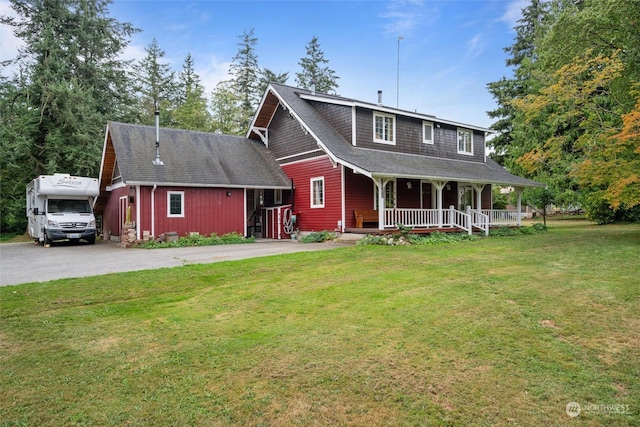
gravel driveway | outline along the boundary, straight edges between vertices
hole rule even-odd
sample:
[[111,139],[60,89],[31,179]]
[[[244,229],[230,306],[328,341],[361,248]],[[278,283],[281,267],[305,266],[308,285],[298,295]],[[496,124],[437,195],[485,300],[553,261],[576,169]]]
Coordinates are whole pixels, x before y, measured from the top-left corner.
[[31,243],[13,243],[0,245],[0,286],[15,285],[23,283],[40,282],[64,278],[84,277],[104,274],[179,266],[196,263],[208,263],[298,252],[325,250],[348,246],[342,243],[317,243],[305,244],[289,240],[261,240],[256,243],[180,248],[154,249],[125,249],[113,242],[99,241],[94,245],[60,243],[47,248]]

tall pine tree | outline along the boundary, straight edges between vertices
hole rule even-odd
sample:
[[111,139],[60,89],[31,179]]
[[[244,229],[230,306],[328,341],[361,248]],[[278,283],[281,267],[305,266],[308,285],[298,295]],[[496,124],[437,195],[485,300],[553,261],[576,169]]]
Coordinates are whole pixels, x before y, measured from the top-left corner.
[[174,126],[173,114],[179,97],[175,73],[171,68],[170,64],[161,62],[165,55],[165,51],[160,48],[155,37],[145,49],[147,55],[133,66],[133,72],[136,83],[136,91],[138,98],[139,117],[138,121],[143,124],[151,125],[155,123],[156,102],[161,112],[160,117],[160,123],[164,126]]
[[239,49],[232,61],[230,68],[231,80],[233,83],[232,88],[234,92],[235,98],[239,100],[239,108],[240,114],[237,125],[244,132],[246,132],[257,107],[261,95],[259,92],[259,79],[260,69],[258,63],[258,57],[255,48],[258,39],[254,35],[253,27],[250,31],[245,31],[239,37],[241,41],[238,44]]
[[[12,27],[15,36],[24,42],[12,63],[23,73],[2,85],[3,96],[2,109],[3,118],[0,122],[2,153],[15,152],[10,161],[2,163],[3,208],[2,231],[26,225],[26,221],[9,222],[4,219],[24,215],[24,210],[18,213],[17,206],[24,205],[24,185],[36,175],[63,172],[78,175],[96,176],[99,170],[105,123],[109,120],[125,119],[131,103],[126,72],[127,64],[119,59],[135,30],[129,23],[121,23],[108,15],[109,0],[11,0],[11,5],[17,17],[0,17],[1,23]],[[4,212],[4,206],[15,206],[16,212]],[[11,173],[19,168],[21,174]]]
[[315,35],[310,42],[306,45],[306,56],[300,59],[299,64],[302,68],[301,72],[296,73],[296,82],[299,87],[303,88],[310,89],[313,84],[318,92],[334,94],[339,85],[336,81],[340,78],[334,74],[336,72],[328,67],[329,60],[324,57],[324,53],[321,49],[317,38]]

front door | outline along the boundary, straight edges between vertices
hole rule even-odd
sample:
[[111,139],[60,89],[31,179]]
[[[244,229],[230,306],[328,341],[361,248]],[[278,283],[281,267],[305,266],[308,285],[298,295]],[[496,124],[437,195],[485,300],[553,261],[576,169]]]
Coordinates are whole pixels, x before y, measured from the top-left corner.
[[458,187],[459,201],[458,206],[458,210],[465,211],[467,206],[471,206],[472,210],[474,208],[475,200],[473,187],[470,185],[464,185],[460,184]]

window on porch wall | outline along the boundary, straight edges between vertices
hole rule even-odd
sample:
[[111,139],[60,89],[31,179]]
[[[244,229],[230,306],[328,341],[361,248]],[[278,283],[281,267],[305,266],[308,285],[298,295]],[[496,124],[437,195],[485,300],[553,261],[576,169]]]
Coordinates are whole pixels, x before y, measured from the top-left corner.
[[466,206],[471,206],[472,209],[475,209],[476,200],[475,193],[473,186],[467,185],[458,185],[459,200],[458,209],[462,211],[466,210]]
[[[396,200],[395,181],[389,181],[385,187],[385,209],[392,209],[396,207]],[[376,210],[378,210],[378,187],[374,183],[374,205]]]

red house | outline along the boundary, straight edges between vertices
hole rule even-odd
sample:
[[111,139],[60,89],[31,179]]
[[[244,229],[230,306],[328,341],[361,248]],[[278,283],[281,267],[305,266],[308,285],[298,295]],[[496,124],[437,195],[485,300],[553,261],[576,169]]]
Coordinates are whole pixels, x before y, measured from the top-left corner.
[[363,232],[366,228],[380,230],[396,228],[399,224],[420,229],[455,228],[471,233],[474,229],[488,232],[489,226],[500,224],[520,224],[520,209],[509,211],[492,210],[491,187],[495,185],[515,187],[519,197],[523,187],[544,185],[511,174],[485,155],[485,138],[492,130],[431,116],[360,101],[272,83],[268,87],[247,134],[248,138],[261,141],[293,183],[293,208],[297,218],[295,226],[302,232],[333,230],[340,232]]
[[172,129],[159,129],[159,158],[162,164],[156,164],[156,127],[109,122],[107,126],[100,172],[100,193],[95,208],[96,214],[102,216],[102,231],[105,238],[119,240],[133,232],[137,240],[172,232],[182,236],[195,232],[205,235],[235,232],[244,235],[259,235],[262,231],[261,211],[263,207],[282,203],[283,192],[287,198],[291,192],[291,182],[268,149],[260,142],[242,137]]
[[492,210],[491,187],[495,185],[514,187],[519,198],[523,188],[542,184],[513,175],[485,155],[485,138],[492,130],[427,115],[298,88],[273,83],[268,86],[245,138],[233,136],[173,129],[159,129],[159,139],[154,127],[109,122],[107,127],[100,173],[101,192],[96,205],[96,213],[103,218],[102,228],[105,238],[118,239],[133,233],[136,239],[173,232],[183,235],[194,232],[202,234],[234,232],[271,238],[286,238],[296,229],[303,233],[324,230],[343,232],[369,232],[396,228],[400,225],[421,229],[459,229],[470,233],[477,229],[487,232],[491,225],[520,224],[520,200],[516,210]]

